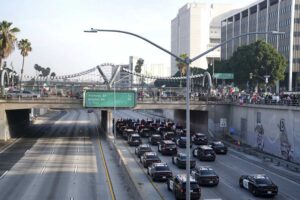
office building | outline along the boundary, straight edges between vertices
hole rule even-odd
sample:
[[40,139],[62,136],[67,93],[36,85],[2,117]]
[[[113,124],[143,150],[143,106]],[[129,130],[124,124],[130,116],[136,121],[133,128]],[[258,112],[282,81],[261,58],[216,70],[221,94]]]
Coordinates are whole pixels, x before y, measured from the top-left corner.
[[258,40],[263,40],[270,44],[284,56],[288,62],[286,74],[286,79],[284,83],[279,86],[284,87],[290,91],[295,90],[299,92],[300,88],[300,16],[300,0],[259,0],[233,13],[232,15],[222,19],[221,30],[221,40],[222,42],[239,35],[250,32],[260,32],[277,31],[284,32],[286,33],[283,35],[257,34],[249,35],[235,39],[221,47],[221,59],[229,59],[237,48],[242,45],[247,45]]
[[[220,43],[221,31],[221,18],[217,16],[219,16],[227,11],[232,10],[233,6],[230,4],[218,4],[196,3],[188,3],[179,9],[177,16],[172,20],[171,25],[171,52],[177,55],[186,54],[191,58],[192,58],[204,52],[214,46]],[[206,69],[209,66],[207,65],[212,63],[214,59],[220,59],[220,49],[216,49],[216,50],[201,58],[197,60],[190,65],[193,67],[197,67]],[[176,61],[172,56],[171,61],[171,75],[174,75],[178,70],[176,65]]]

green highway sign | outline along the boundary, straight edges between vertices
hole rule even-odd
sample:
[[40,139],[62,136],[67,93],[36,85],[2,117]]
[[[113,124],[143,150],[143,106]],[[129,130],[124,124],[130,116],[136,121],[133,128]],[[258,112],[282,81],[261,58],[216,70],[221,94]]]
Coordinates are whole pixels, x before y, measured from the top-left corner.
[[102,90],[87,90],[84,92],[83,103],[83,107],[94,108],[115,108],[113,107],[120,108],[132,108],[136,106],[136,92],[134,91],[116,91],[114,94],[114,91]]
[[214,73],[214,78],[219,79],[234,79],[234,74],[232,73]]

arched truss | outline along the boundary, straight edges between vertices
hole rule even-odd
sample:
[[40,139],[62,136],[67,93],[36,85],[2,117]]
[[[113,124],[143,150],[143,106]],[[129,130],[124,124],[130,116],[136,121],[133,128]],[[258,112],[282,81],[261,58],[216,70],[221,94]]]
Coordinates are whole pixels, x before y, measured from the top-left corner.
[[[141,77],[144,78],[152,79],[169,80],[186,80],[186,76],[178,77],[169,77],[151,76],[145,75],[138,73],[135,72],[127,69],[126,68],[122,68],[122,70],[126,72],[135,76]],[[191,79],[200,78],[202,78],[202,86],[205,87],[205,77],[207,77],[208,83],[208,88],[210,89],[212,87],[212,83],[211,76],[209,72],[204,72],[203,74],[199,74],[193,75],[190,76]]]
[[[59,79],[63,80],[64,79],[68,79],[83,76],[96,71],[98,69],[99,71],[99,67],[110,66],[114,68],[115,69],[116,69],[121,65],[115,65],[111,63],[104,63],[102,64],[87,70],[81,72],[68,75],[57,76],[53,78],[57,80]],[[149,79],[170,80],[185,80],[186,78],[185,76],[179,77],[169,77],[153,76],[140,74],[130,70],[123,67],[122,68],[121,70],[133,75],[134,76],[136,76]],[[204,74],[200,74],[192,75],[190,77],[191,79],[200,78],[202,78],[202,85],[203,87],[205,86],[204,84],[207,76],[208,83],[208,87],[211,88],[212,86],[211,75],[207,72],[202,73]],[[28,76],[24,75],[25,78],[36,78],[36,76]]]
[[0,86],[3,87],[1,86],[7,87],[15,84],[12,82],[14,81],[14,77],[16,76],[16,73],[10,69],[6,68],[0,71]]

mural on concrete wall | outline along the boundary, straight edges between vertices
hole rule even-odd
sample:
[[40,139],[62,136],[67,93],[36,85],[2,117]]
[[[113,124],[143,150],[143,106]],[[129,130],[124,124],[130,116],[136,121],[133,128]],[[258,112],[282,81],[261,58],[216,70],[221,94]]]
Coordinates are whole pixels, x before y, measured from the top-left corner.
[[291,147],[291,145],[288,139],[288,137],[285,126],[285,122],[284,119],[281,119],[279,125],[278,123],[278,127],[280,132],[280,150],[282,158],[291,161],[293,161],[293,151]]
[[256,145],[259,150],[263,151],[264,147],[264,130],[263,126],[259,121],[256,125],[254,130],[257,135],[256,141]]

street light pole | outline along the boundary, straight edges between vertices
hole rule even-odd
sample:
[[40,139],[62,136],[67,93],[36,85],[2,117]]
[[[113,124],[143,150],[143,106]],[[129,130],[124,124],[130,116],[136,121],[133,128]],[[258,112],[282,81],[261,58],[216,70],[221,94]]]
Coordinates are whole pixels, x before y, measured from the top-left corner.
[[187,157],[186,162],[186,174],[187,178],[186,187],[186,200],[190,200],[190,100],[189,96],[190,84],[190,64],[194,61],[214,50],[231,41],[237,38],[239,38],[243,36],[254,34],[284,34],[286,33],[276,31],[260,32],[250,32],[239,35],[225,41],[206,51],[191,59],[187,56],[188,57],[184,59],[176,55],[160,46],[149,40],[139,35],[130,32],[118,30],[102,29],[95,29],[91,28],[91,30],[87,30],[83,32],[87,32],[91,33],[104,32],[114,32],[121,33],[134,36],[143,40],[160,49],[161,50],[177,59],[177,61],[180,61],[186,64],[187,68],[186,85],[186,135],[187,139],[186,150]]

